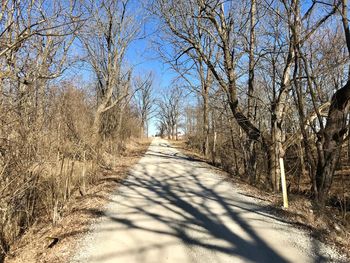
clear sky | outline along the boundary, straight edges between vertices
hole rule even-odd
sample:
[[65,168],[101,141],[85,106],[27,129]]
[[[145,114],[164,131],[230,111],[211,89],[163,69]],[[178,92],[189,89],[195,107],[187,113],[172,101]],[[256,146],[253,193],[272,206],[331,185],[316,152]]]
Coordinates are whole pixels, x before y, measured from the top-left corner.
[[[129,64],[133,66],[134,68],[133,72],[134,76],[147,74],[152,71],[154,75],[153,92],[153,96],[156,97],[166,89],[171,87],[173,79],[175,78],[175,74],[164,61],[160,58],[153,41],[156,36],[156,25],[154,25],[154,21],[149,21],[144,24],[143,33],[142,33],[145,37],[135,40],[130,46],[127,53],[126,58]],[[156,124],[157,120],[154,118],[150,120],[149,127],[149,136],[155,135],[157,131]]]

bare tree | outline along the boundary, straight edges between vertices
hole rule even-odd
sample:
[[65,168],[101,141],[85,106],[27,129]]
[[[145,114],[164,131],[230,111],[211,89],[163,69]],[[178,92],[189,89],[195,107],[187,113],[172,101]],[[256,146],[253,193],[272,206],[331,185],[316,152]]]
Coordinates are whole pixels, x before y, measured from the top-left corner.
[[161,128],[160,133],[166,129],[168,137],[169,138],[178,140],[178,132],[180,117],[182,106],[183,94],[182,90],[178,87],[173,87],[166,92],[158,101],[158,110],[159,128]]
[[[316,193],[317,199],[322,209],[324,207],[332,181],[335,170],[339,160],[343,142],[344,142],[344,137],[348,130],[348,121],[350,93],[350,80],[348,79],[345,85],[336,91],[332,97],[330,106],[326,122],[324,128],[321,129],[318,134],[317,149],[318,155],[316,177]],[[347,0],[341,0],[341,8],[339,12],[341,16],[348,54],[350,54],[350,31],[348,21],[348,12]]]
[[148,123],[155,109],[154,106],[155,100],[152,93],[153,89],[153,74],[149,73],[145,78],[138,77],[135,81],[135,94],[134,96],[140,117],[141,124],[140,125],[141,130],[140,131],[140,136],[142,137],[146,135],[148,138]]
[[[0,119],[2,124],[0,130],[0,164],[2,172],[0,176],[1,199],[5,201],[0,206],[1,221],[0,226],[0,259],[7,250],[12,241],[33,223],[38,213],[37,208],[42,205],[44,196],[39,194],[41,190],[40,182],[38,182],[38,173],[32,171],[34,166],[45,161],[48,155],[48,149],[57,151],[57,147],[53,147],[53,143],[48,140],[50,132],[48,127],[50,122],[48,110],[52,102],[49,95],[52,91],[53,81],[62,76],[65,70],[71,63],[73,59],[68,52],[75,38],[74,34],[80,26],[82,21],[82,16],[78,5],[68,1],[24,1],[8,0],[1,3],[0,20]],[[11,160],[11,166],[7,165]]]
[[[206,65],[215,79],[226,95],[229,106],[234,117],[239,125],[246,133],[250,141],[260,141],[267,150],[267,142],[263,137],[260,130],[245,115],[238,105],[238,101],[237,80],[238,76],[236,70],[237,64],[242,56],[237,46],[241,39],[247,19],[246,13],[247,6],[229,2],[225,3],[221,1],[182,1],[176,3],[172,1],[162,1],[158,0],[156,3],[158,13],[168,27],[170,32],[183,42],[183,46],[188,46],[187,50],[195,50]],[[201,36],[204,35],[215,43],[220,55],[220,62],[216,64],[216,56],[214,56],[204,48]],[[240,12],[233,12],[239,8]]]
[[81,41],[87,54],[87,61],[95,73],[96,81],[96,90],[98,102],[93,128],[93,136],[96,143],[100,142],[100,136],[102,121],[102,115],[116,106],[129,95],[129,87],[131,76],[131,70],[123,66],[125,59],[125,55],[128,48],[138,35],[140,22],[135,19],[135,13],[130,6],[130,1],[126,0],[105,0],[97,2],[91,0],[85,5],[86,11],[89,15],[89,19],[84,28],[79,35]]
[[[273,61],[273,93],[270,108],[271,118],[269,135],[262,131],[252,116],[252,107],[254,84],[254,75],[256,62],[254,56],[256,37],[255,31],[256,21],[256,1],[243,1],[239,3],[222,1],[207,1],[203,0],[191,1],[155,0],[153,12],[159,17],[166,27],[166,32],[173,35],[177,43],[181,48],[177,50],[176,59],[187,53],[190,57],[192,50],[204,62],[223,91],[226,95],[229,107],[237,123],[246,135],[250,153],[248,159],[249,175],[254,182],[256,165],[254,159],[255,142],[260,142],[264,150],[268,154],[270,178],[271,185],[275,191],[279,191],[280,160],[284,159],[285,153],[284,144],[286,137],[285,121],[287,112],[291,109],[287,106],[291,99],[290,94],[292,88],[292,71],[296,57],[296,49],[311,37],[336,11],[340,3],[335,3],[333,7],[316,20],[308,20],[319,2],[312,2],[302,17],[300,10],[300,4],[299,0],[274,2],[270,5],[262,5],[264,12],[268,13],[276,21],[279,34],[275,40],[276,45],[273,51],[264,49],[265,56],[272,53],[278,53],[277,61]],[[241,107],[242,101],[239,91],[239,66],[245,54],[241,45],[246,40],[245,31],[250,19],[248,58],[249,58],[248,75],[248,115],[245,114]],[[211,39],[215,43],[220,56],[219,64],[215,62],[217,57],[206,50],[203,40],[203,36]],[[303,31],[301,21],[308,21],[307,28]],[[283,27],[283,33],[279,27]]]

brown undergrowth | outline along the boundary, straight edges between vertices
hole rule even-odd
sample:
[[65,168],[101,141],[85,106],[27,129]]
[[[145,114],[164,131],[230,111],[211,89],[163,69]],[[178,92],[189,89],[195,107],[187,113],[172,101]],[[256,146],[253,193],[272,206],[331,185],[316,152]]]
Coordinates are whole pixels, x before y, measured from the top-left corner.
[[128,169],[138,161],[146,151],[150,143],[149,139],[142,141],[132,141],[126,145],[125,149],[122,155],[117,157],[113,157],[113,165],[99,169],[96,174],[96,178],[92,184],[86,186],[85,194],[81,191],[77,190],[70,199],[60,213],[60,219],[53,225],[51,218],[43,218],[39,220],[31,227],[25,233],[12,247],[4,261],[7,263],[53,262],[67,262],[68,258],[72,255],[78,245],[77,241],[88,231],[90,226],[99,216],[98,211],[109,201],[110,195],[127,174]]
[[[288,193],[289,203],[288,209],[283,208],[282,194],[278,193],[272,193],[264,189],[249,184],[241,177],[230,174],[217,167],[213,167],[216,171],[226,177],[230,181],[242,190],[241,194],[247,195],[262,201],[269,212],[282,218],[287,222],[292,224],[297,227],[307,231],[314,237],[333,247],[341,253],[347,255],[350,259],[350,222],[348,213],[344,218],[343,211],[335,206],[327,205],[322,214],[316,209],[312,199],[307,192],[299,193]],[[182,152],[192,159],[205,162],[212,165],[212,162],[204,157],[198,150],[190,148],[184,139],[180,141],[170,141],[174,147],[181,149]]]

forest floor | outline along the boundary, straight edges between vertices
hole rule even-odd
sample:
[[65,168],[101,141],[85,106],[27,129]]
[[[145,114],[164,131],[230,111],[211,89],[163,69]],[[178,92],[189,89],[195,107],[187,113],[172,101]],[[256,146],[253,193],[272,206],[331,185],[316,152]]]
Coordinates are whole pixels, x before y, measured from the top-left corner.
[[[238,176],[232,175],[220,169],[213,168],[218,172],[223,174],[228,180],[239,187],[245,194],[263,201],[267,203],[267,207],[271,213],[282,218],[296,227],[306,231],[312,236],[333,247],[342,254],[346,254],[350,259],[350,214],[349,212],[344,216],[339,208],[328,205],[325,210],[321,215],[315,207],[312,200],[308,194],[302,193],[288,193],[289,203],[288,209],[283,208],[282,194],[278,193],[273,193],[260,188],[256,186],[251,185],[242,178]],[[198,150],[190,148],[187,144],[185,140],[174,141],[170,141],[175,147],[179,149],[192,159],[204,162],[211,164],[211,161],[204,157]]]
[[88,231],[91,224],[99,218],[99,214],[93,213],[104,207],[109,201],[109,197],[125,178],[130,167],[137,163],[149,147],[150,140],[146,139],[141,141],[130,141],[126,146],[124,153],[120,156],[116,157],[114,166],[109,170],[103,169],[95,176],[98,176],[97,183],[89,186],[86,192],[83,196],[77,192],[69,201],[62,212],[60,221],[54,225],[48,219],[39,221],[30,228],[26,232],[12,247],[9,253],[5,259],[5,263],[28,263],[41,262],[60,263],[67,262],[68,258],[73,254],[80,238]]

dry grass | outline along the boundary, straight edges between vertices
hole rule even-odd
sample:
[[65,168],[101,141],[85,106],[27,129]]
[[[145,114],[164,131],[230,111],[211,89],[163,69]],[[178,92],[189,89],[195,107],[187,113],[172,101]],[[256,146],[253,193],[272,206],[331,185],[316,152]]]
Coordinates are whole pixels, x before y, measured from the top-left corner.
[[140,142],[134,141],[130,141],[126,146],[122,156],[117,157],[109,156],[114,159],[111,161],[112,169],[101,169],[97,174],[93,184],[87,186],[85,194],[80,191],[75,191],[61,212],[60,218],[54,225],[49,218],[43,219],[37,222],[31,227],[27,231],[12,247],[5,260],[6,263],[19,262],[67,262],[68,257],[70,257],[78,244],[77,242],[82,235],[87,232],[91,224],[99,215],[98,211],[109,201],[110,194],[115,190],[119,183],[126,175],[127,170],[138,161],[147,149],[149,145],[149,141],[145,140]]
[[[118,162],[124,156],[137,155],[139,144],[131,139],[138,138],[140,128],[137,113],[132,109],[132,105],[127,105],[121,113],[118,106],[107,112],[103,119],[104,124],[100,131],[97,142],[93,130],[95,106],[95,98],[86,90],[76,86],[70,82],[57,82],[57,86],[51,87],[42,99],[46,103],[40,106],[33,102],[37,96],[35,90],[27,89],[26,99],[14,107],[10,99],[0,105],[0,243],[0,263],[4,257],[17,246],[18,242],[26,232],[44,221],[48,224],[58,224],[70,209],[71,199],[79,195],[83,196],[87,194],[90,186],[99,183],[101,173],[121,166]],[[7,95],[17,102],[17,93]],[[123,114],[123,118],[118,120],[114,118],[116,114]]]
[[171,144],[171,145],[175,148],[181,149],[182,152],[189,157],[193,159],[198,160],[204,161],[209,163],[210,161],[210,160],[204,157],[198,150],[194,148],[190,148],[187,144],[187,141],[185,140],[173,140],[167,139]]

